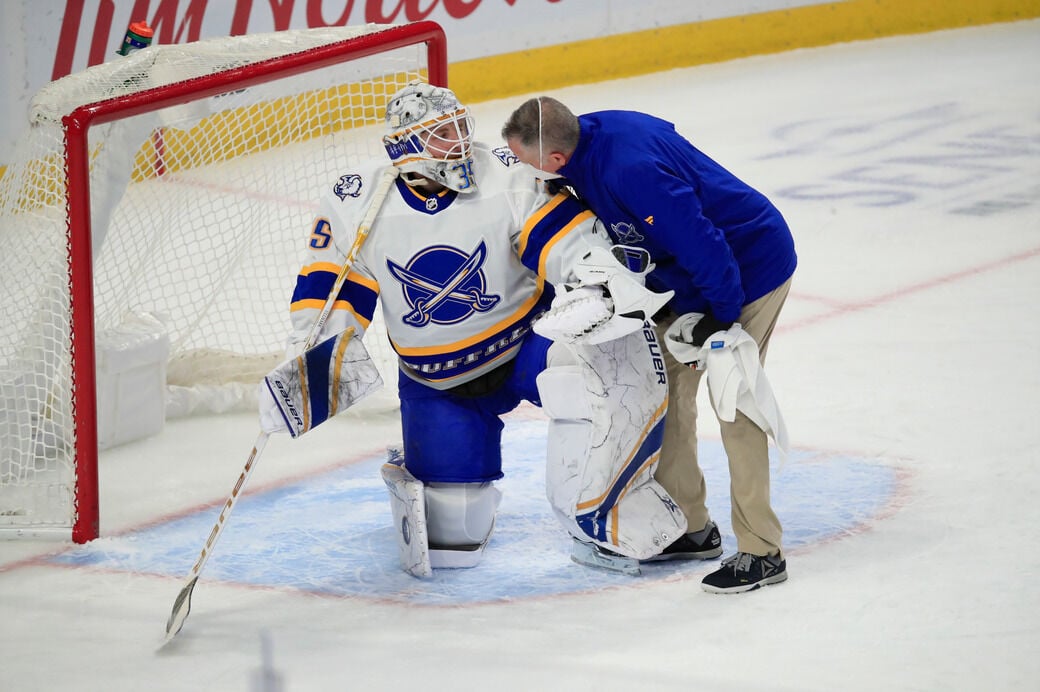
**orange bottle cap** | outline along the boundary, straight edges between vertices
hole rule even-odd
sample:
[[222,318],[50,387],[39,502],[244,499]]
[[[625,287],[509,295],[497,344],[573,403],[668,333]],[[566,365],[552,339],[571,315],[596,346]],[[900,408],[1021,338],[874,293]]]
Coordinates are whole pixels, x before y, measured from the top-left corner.
[[153,29],[148,25],[147,21],[132,22],[129,26],[130,31],[142,37],[152,38],[153,34]]

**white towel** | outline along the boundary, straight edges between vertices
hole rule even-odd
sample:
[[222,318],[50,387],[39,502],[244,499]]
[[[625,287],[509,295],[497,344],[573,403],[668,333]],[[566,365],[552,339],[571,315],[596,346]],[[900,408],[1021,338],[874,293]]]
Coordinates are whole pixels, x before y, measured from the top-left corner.
[[668,330],[665,341],[670,351],[682,362],[697,362],[697,368],[705,371],[712,400],[720,419],[727,422],[734,422],[737,410],[743,413],[775,441],[783,463],[788,456],[789,445],[786,427],[767,377],[761,366],[758,345],[737,322],[727,330],[712,334],[700,349],[683,342],[701,317],[697,312],[679,317]]

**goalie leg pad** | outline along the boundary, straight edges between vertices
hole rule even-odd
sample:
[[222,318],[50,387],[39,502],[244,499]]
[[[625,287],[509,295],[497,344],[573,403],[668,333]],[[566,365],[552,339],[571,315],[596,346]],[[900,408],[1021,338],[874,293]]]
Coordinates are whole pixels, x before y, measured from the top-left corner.
[[404,457],[399,447],[388,448],[388,459],[381,469],[381,474],[389,493],[400,560],[403,570],[417,577],[428,577],[432,575],[432,567],[429,554],[425,496],[423,483],[415,478],[404,465]]
[[430,562],[433,568],[461,568],[472,567],[479,563],[493,530],[497,509],[501,500],[501,493],[492,483],[431,483],[425,486]]
[[657,554],[686,531],[686,519],[667,493],[653,478],[662,440],[667,397],[667,382],[660,359],[660,349],[652,329],[647,327],[634,334],[599,345],[573,345],[569,347],[578,364],[548,367],[537,379],[543,408],[550,417],[547,459],[547,495],[557,517],[574,537],[628,557],[644,559]]

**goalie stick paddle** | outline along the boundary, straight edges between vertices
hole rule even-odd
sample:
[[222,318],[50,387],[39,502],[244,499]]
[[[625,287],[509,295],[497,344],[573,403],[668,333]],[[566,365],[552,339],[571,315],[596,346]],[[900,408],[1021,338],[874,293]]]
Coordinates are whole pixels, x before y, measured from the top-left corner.
[[[180,631],[190,611],[192,594],[202,570],[223,530],[226,522],[238,501],[241,491],[247,483],[266,444],[269,436],[266,432],[260,432],[245,465],[231,493],[227,499],[185,584],[178,594],[167,622],[164,645],[173,639]],[[389,191],[399,172],[396,167],[387,167],[380,179],[365,215],[358,227],[356,236],[318,318],[312,328],[304,347],[305,351],[313,346],[330,314],[334,303],[360,250],[363,245]]]

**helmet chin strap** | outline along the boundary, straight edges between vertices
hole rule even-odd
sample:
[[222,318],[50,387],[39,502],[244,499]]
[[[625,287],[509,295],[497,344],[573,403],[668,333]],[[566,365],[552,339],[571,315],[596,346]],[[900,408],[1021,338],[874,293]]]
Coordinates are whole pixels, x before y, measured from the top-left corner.
[[410,171],[405,171],[400,174],[401,179],[411,188],[415,189],[418,193],[426,197],[439,194],[444,191],[451,189],[439,181],[416,172]]
[[405,183],[410,186],[421,186],[431,184],[441,185],[437,181],[412,171],[404,171],[399,175]]

